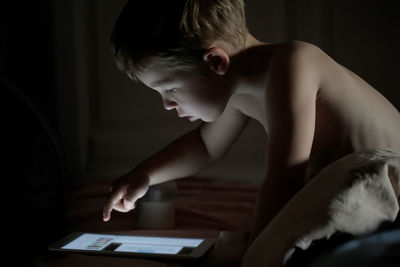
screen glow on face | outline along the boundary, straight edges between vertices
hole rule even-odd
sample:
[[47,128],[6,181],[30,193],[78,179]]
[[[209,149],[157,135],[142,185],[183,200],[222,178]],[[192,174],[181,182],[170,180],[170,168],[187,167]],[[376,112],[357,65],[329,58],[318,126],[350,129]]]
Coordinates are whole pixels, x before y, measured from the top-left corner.
[[131,252],[144,253],[171,254],[177,254],[184,248],[194,248],[202,243],[203,239],[176,238],[156,237],[134,236],[113,235],[97,234],[84,234],[62,247],[64,249],[78,250],[103,251]]

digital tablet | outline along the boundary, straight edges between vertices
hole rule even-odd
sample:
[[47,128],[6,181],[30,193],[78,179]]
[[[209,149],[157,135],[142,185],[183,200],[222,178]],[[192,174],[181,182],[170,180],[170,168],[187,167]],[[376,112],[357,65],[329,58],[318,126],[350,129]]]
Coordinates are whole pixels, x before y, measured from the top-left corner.
[[88,233],[72,233],[49,247],[49,251],[84,253],[102,255],[122,256],[143,257],[183,259],[196,259],[201,257],[215,244],[215,239],[197,238],[164,237],[158,236],[142,236],[132,235],[110,234]]

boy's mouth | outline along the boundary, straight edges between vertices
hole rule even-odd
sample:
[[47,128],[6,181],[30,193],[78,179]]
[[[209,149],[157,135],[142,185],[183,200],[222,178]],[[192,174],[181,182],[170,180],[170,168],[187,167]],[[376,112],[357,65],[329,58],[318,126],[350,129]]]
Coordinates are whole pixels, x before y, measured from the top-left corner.
[[190,122],[193,122],[197,120],[198,119],[192,116],[189,116],[187,117]]
[[199,118],[197,118],[193,116],[186,115],[180,114],[178,111],[178,117],[182,118],[186,118],[191,122],[193,122],[197,120]]

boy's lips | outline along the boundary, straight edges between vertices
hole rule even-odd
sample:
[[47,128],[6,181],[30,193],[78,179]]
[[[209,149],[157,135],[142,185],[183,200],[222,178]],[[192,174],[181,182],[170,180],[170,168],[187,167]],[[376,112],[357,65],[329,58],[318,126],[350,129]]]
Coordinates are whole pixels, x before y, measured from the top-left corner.
[[178,116],[181,118],[188,118],[189,121],[193,122],[197,120],[199,118],[197,118],[193,116],[180,114],[178,112]]
[[190,120],[189,121],[193,122],[197,120],[198,119],[192,116],[191,116],[186,117]]

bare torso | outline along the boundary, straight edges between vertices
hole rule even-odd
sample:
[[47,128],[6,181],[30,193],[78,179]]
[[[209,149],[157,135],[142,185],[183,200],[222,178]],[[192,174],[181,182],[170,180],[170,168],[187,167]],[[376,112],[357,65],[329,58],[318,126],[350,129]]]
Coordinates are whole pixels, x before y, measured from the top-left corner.
[[[320,65],[321,85],[317,88],[315,129],[311,152],[308,164],[307,176],[312,177],[330,163],[350,153],[369,148],[390,148],[400,150],[400,115],[396,108],[376,90],[358,76],[337,63],[320,50],[317,59]],[[266,117],[265,98],[266,87],[262,90],[254,89],[251,95],[239,95],[233,102],[242,112],[260,122],[268,133]],[[269,46],[265,45],[265,55],[270,56],[274,53],[273,49],[279,49],[279,45]],[[265,86],[266,81],[258,81],[259,87]]]

